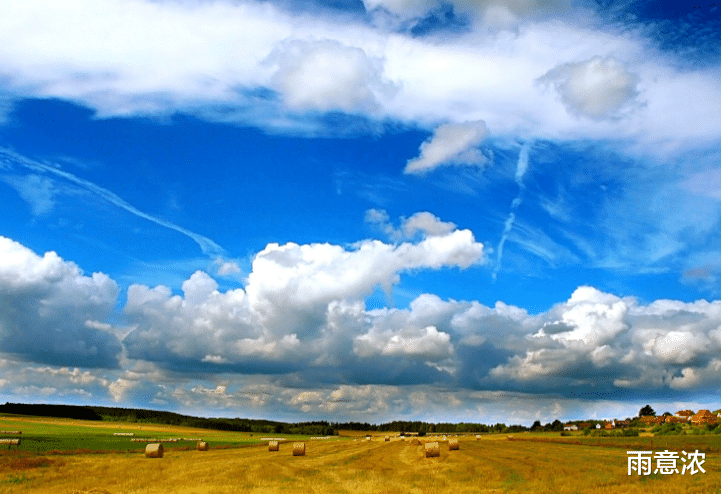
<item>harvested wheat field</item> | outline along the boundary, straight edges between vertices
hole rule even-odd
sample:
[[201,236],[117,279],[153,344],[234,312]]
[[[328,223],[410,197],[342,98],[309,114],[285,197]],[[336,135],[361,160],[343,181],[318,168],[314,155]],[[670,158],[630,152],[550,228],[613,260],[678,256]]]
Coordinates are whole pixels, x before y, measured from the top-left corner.
[[462,440],[460,450],[451,452],[441,447],[439,457],[426,458],[423,444],[345,441],[317,443],[302,457],[294,457],[289,449],[279,453],[270,453],[266,444],[233,449],[213,449],[200,456],[193,451],[168,450],[162,459],[150,461],[141,454],[84,454],[64,456],[28,456],[25,452],[0,454],[0,492],[9,493],[67,494],[97,492],[109,494],[154,494],[158,492],[171,492],[175,494],[278,493],[282,492],[355,493],[382,492],[392,494],[461,493],[605,493],[614,494],[637,493],[674,494],[679,492],[705,494],[718,492],[721,488],[721,463],[715,454],[708,453],[704,467],[707,473],[694,475],[675,475],[627,476],[627,449],[524,441],[478,441]]

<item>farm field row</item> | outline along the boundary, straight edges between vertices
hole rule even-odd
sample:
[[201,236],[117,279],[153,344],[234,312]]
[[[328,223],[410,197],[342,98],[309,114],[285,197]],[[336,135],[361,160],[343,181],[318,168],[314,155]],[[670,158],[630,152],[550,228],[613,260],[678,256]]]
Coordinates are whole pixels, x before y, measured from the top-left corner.
[[[306,456],[292,457],[292,443],[281,444],[278,452],[269,452],[266,443],[224,449],[213,446],[231,443],[249,435],[204,430],[202,437],[210,441],[211,449],[206,452],[168,448],[163,458],[147,459],[140,451],[127,453],[52,455],[10,450],[0,453],[0,493],[75,494],[139,494],[163,492],[198,494],[307,492],[320,493],[483,493],[519,492],[544,493],[640,493],[669,494],[681,492],[705,494],[721,492],[721,464],[717,454],[709,453],[703,466],[706,472],[693,475],[627,475],[627,449],[633,441],[661,438],[593,438],[616,442],[616,448],[570,443],[580,437],[560,438],[563,442],[545,442],[542,434],[509,437],[497,435],[474,438],[460,438],[459,451],[449,451],[447,442],[440,440],[440,458],[425,458],[423,446],[395,439],[387,442],[378,436],[369,442],[351,433],[330,441],[305,439]],[[155,433],[180,435],[199,431],[159,426]],[[78,423],[68,426],[70,431],[97,434],[98,428]],[[659,451],[664,446],[654,442],[652,450]],[[29,433],[33,426],[26,421],[23,427]],[[702,440],[708,437],[700,436],[686,439]],[[107,428],[105,434],[113,434],[113,428]],[[1,422],[0,429],[8,430]]]
[[[156,439],[161,441],[173,438],[181,440],[177,442],[166,442],[165,447],[171,449],[186,449],[194,447],[197,439],[214,442],[216,446],[239,446],[259,443],[259,436],[245,433],[237,433],[151,424],[138,424],[51,419],[43,417],[29,417],[20,419],[6,418],[0,420],[0,431],[22,430],[22,435],[0,434],[0,437],[19,438],[22,442],[20,449],[25,452],[44,453],[48,452],[99,451],[131,452],[145,450],[145,443],[132,441],[132,439]],[[120,436],[114,434],[134,434]]]

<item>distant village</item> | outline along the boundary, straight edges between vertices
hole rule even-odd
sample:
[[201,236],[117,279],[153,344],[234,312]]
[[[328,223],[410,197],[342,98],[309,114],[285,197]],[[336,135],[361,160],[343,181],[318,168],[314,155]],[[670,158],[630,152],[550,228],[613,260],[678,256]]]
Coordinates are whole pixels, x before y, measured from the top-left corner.
[[669,411],[657,417],[654,413],[631,419],[619,420],[613,419],[609,421],[605,420],[602,422],[571,422],[564,425],[564,431],[575,431],[587,429],[602,429],[609,430],[621,428],[651,426],[669,424],[688,424],[699,426],[706,424],[715,425],[721,420],[721,409],[713,412],[707,409],[703,409],[696,412],[689,410],[681,410],[672,415]]

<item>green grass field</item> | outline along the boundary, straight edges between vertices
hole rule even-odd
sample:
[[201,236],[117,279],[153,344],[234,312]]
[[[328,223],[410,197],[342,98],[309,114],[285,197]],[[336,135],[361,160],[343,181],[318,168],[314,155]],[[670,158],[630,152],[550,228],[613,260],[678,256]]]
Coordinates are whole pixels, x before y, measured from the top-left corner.
[[[144,450],[147,443],[130,441],[134,438],[166,440],[171,438],[188,439],[201,438],[206,441],[212,441],[216,447],[237,447],[259,443],[259,438],[255,439],[248,434],[238,434],[199,429],[189,429],[148,424],[121,424],[105,422],[75,421],[60,419],[49,419],[45,417],[29,417],[20,419],[7,418],[0,421],[0,431],[22,430],[22,435],[0,434],[0,438],[21,439],[21,450],[26,452],[43,453],[74,452],[139,452]],[[187,449],[196,447],[196,440],[186,441],[181,440],[177,442],[163,442],[165,449]],[[113,433],[133,433],[133,436],[117,436]]]
[[[307,437],[289,436],[278,452],[269,452],[267,445],[258,435],[160,426],[87,422],[60,422],[44,418],[8,419],[0,421],[0,430],[23,430],[21,449],[0,450],[0,493],[71,494],[148,494],[160,492],[183,494],[278,493],[397,494],[464,493],[528,493],[567,494],[584,493],[721,494],[721,466],[718,436],[680,436],[619,438],[561,437],[557,434],[484,435],[479,441],[473,436],[460,439],[460,450],[449,451],[448,444],[440,439],[440,458],[425,458],[423,445],[411,445],[409,440],[384,441],[385,433],[376,433],[372,441],[365,441],[363,432],[346,433],[330,440],[311,440]],[[687,448],[707,452],[703,473],[692,475],[627,475],[627,451],[637,448],[657,451]],[[150,459],[143,455],[145,443],[131,443],[128,436],[113,436],[113,432],[128,432],[149,437],[201,437],[210,443],[211,451],[201,452],[194,449],[195,443],[168,443],[164,458]],[[306,442],[306,456],[294,457],[291,453],[293,439]]]

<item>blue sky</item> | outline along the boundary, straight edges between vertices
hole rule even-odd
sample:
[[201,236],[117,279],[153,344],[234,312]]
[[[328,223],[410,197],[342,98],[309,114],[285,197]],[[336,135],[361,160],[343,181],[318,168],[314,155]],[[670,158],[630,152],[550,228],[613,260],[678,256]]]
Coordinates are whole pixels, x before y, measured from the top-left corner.
[[81,0],[63,2],[9,1],[0,29],[0,400],[133,406],[208,416],[375,422],[397,419],[522,423],[587,418],[625,418],[649,403],[658,411],[721,407],[720,219],[721,65],[717,6],[635,1],[624,2],[416,0],[315,1]]

